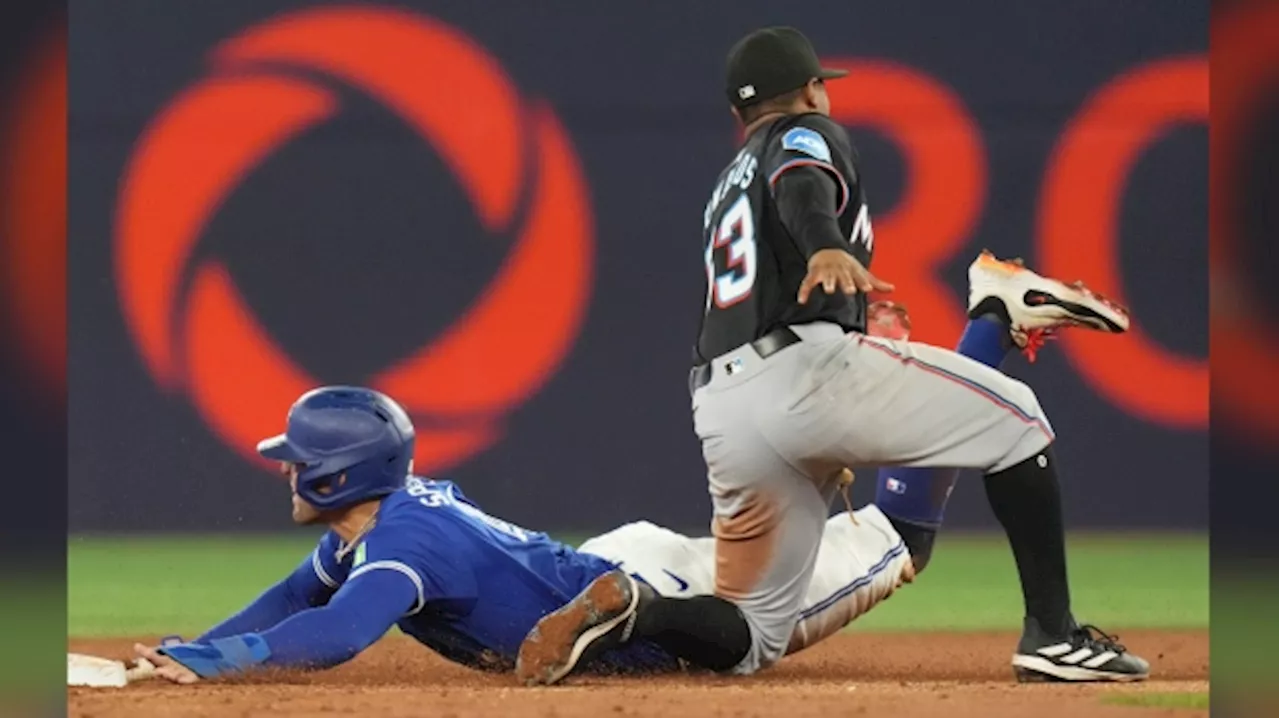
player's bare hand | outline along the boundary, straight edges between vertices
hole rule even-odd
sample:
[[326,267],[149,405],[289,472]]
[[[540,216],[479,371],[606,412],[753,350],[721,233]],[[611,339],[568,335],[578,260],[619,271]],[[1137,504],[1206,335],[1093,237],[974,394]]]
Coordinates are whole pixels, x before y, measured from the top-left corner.
[[156,666],[155,675],[175,683],[184,685],[196,683],[200,680],[199,676],[188,668],[168,657],[157,652],[154,648],[139,644],[135,644],[134,649],[138,656],[146,659]]
[[846,251],[838,249],[824,249],[814,253],[810,258],[808,264],[808,271],[800,286],[797,298],[799,303],[806,304],[813,289],[821,286],[825,294],[832,294],[838,289],[848,296],[860,292],[893,292],[894,285],[876,277],[855,258]]

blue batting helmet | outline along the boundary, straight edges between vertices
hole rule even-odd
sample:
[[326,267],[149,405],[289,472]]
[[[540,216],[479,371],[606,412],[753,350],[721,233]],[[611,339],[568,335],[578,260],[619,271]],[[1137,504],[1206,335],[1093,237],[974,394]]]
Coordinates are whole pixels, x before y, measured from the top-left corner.
[[[260,441],[256,450],[266,458],[299,464],[296,491],[301,498],[319,509],[334,509],[390,494],[404,486],[413,455],[415,434],[412,423],[403,408],[388,396],[367,388],[344,386],[330,386],[311,390],[300,397],[289,410],[286,433]],[[344,474],[346,481],[339,482],[338,477]]]

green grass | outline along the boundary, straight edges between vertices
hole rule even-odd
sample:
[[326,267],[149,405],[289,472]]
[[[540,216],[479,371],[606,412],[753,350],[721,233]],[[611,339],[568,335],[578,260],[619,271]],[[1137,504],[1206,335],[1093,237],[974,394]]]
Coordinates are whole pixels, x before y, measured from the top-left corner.
[[[242,606],[305,559],[314,544],[314,534],[302,532],[278,536],[70,537],[68,563],[68,635],[99,636],[199,632]],[[1169,535],[1109,536],[1074,536],[1069,543],[1074,608],[1079,619],[1112,630],[1120,628],[1206,628],[1208,624],[1208,536]],[[855,630],[942,630],[1019,629],[1021,598],[1013,562],[1003,536],[942,535],[927,573],[857,622]]]
[[1171,709],[1184,709],[1207,710],[1210,704],[1209,693],[1205,692],[1188,692],[1184,693],[1119,693],[1103,695],[1102,701],[1107,704],[1126,706]]
[[[1135,628],[1207,628],[1209,624],[1209,560],[1207,535],[1076,535],[1069,540],[1069,564],[1073,610],[1080,621],[1099,625],[1102,629]],[[942,534],[928,568],[916,581],[854,624],[857,630],[938,630],[1021,629],[1022,603],[1016,569],[1004,536],[959,536]]]
[[70,537],[68,544],[68,636],[99,636],[178,633],[185,635],[197,633],[233,613],[307,557],[319,536],[304,532],[275,536]]

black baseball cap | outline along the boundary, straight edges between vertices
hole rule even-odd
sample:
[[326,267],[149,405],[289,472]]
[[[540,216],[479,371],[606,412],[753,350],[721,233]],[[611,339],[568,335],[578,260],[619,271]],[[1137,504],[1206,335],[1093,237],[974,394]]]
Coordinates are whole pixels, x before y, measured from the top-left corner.
[[728,56],[726,93],[731,104],[740,108],[796,90],[814,79],[832,79],[846,76],[848,71],[823,68],[811,43],[799,30],[789,27],[771,27],[755,31],[738,41],[731,49]]

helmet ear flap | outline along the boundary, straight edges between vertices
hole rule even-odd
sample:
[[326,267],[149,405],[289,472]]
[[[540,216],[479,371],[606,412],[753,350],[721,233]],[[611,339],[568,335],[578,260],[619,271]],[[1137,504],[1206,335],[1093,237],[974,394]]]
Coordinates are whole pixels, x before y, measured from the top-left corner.
[[304,485],[300,484],[297,489],[297,493],[305,500],[318,508],[327,508],[327,499],[340,491],[347,482],[347,473],[344,471],[307,479]]
[[344,472],[336,474],[331,474],[325,477],[322,477],[315,488],[317,492],[326,495],[331,494],[340,489],[345,485],[347,478],[347,474]]

